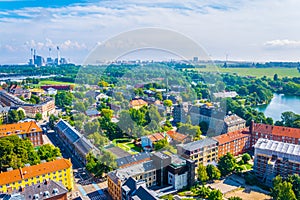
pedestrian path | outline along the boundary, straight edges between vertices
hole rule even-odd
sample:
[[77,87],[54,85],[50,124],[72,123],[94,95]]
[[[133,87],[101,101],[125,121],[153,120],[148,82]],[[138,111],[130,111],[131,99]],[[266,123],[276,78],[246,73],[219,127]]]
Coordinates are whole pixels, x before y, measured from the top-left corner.
[[81,185],[78,185],[78,188],[81,193],[83,196],[87,196],[87,193],[86,192]]
[[102,195],[104,194],[102,190],[103,189],[99,189],[101,188],[95,183],[92,183],[93,186],[101,196]]

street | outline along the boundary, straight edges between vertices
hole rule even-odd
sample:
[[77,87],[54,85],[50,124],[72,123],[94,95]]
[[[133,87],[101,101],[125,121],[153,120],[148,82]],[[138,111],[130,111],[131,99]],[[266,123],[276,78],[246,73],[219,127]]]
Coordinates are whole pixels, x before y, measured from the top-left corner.
[[66,145],[56,132],[52,130],[48,130],[50,131],[47,131],[47,136],[53,145],[57,147],[61,150],[62,156],[62,157],[67,159],[71,158],[71,161],[73,165],[73,169],[75,186],[74,190],[72,193],[73,198],[83,199],[100,200],[110,199],[110,198],[104,191],[107,186],[106,181],[99,184],[99,185],[95,182],[93,177],[90,176],[84,165],[72,152],[70,148],[70,146]]

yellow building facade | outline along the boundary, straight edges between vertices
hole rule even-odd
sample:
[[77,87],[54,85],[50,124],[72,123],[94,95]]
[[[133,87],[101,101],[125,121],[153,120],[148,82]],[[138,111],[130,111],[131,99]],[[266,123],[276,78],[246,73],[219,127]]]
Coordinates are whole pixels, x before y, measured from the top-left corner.
[[58,159],[53,161],[47,162],[32,166],[25,167],[5,172],[0,173],[0,193],[8,193],[21,190],[21,189],[34,184],[42,183],[48,180],[52,180],[57,182],[61,182],[68,190],[72,190],[74,187],[74,180],[73,175],[72,164],[70,160],[64,159]]

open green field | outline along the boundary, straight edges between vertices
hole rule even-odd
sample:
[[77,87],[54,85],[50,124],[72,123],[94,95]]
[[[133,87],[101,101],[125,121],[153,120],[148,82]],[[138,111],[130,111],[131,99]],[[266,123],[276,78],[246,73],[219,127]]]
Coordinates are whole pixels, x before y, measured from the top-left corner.
[[41,80],[39,83],[39,85],[76,85],[74,83],[68,82],[55,81],[47,80]]
[[264,77],[262,76],[273,77],[277,73],[280,78],[285,77],[300,77],[300,74],[296,68],[224,68],[209,66],[205,67],[207,68],[198,68],[194,69],[203,72],[211,72],[228,73],[233,74],[235,73],[240,76],[249,76]]

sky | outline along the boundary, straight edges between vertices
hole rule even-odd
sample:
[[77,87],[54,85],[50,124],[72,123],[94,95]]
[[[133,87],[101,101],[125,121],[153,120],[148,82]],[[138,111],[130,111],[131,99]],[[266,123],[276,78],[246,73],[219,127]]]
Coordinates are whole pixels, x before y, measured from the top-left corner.
[[[153,1],[137,0],[104,0],[100,1],[88,0],[73,1],[69,0],[0,0],[0,64],[26,63],[30,56],[30,48],[36,49],[37,53],[45,57],[49,55],[56,56],[56,46],[60,47],[62,57],[66,58],[75,63],[83,63],[86,58],[96,46],[105,42],[118,35],[132,30],[152,27],[170,30],[185,36],[196,42],[213,60],[226,60],[226,54],[229,60],[235,60],[255,62],[276,61],[299,61],[300,49],[300,14],[299,10],[300,1],[296,0],[212,0],[186,0],[182,1],[162,0]],[[176,45],[176,41],[169,40],[169,46]],[[197,56],[190,52],[190,58]],[[146,34],[144,38],[152,36]]]

